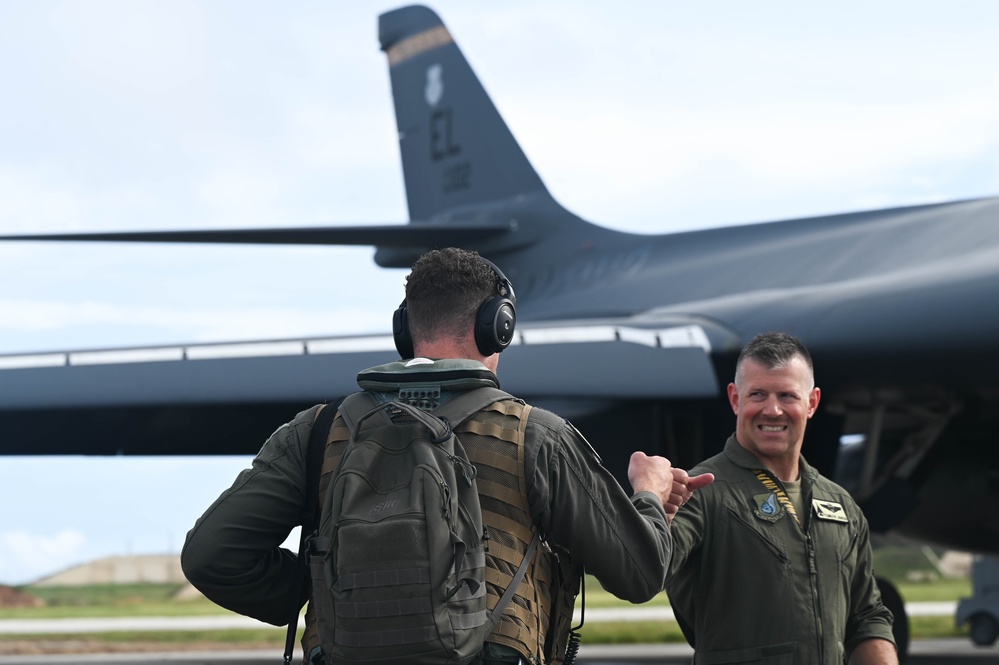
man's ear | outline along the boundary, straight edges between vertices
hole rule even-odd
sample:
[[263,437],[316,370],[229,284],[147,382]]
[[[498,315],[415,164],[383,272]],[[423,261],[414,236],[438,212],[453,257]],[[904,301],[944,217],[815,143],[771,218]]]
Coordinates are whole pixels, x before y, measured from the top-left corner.
[[821,393],[820,388],[816,387],[810,391],[808,400],[809,402],[809,407],[808,418],[812,417],[816,411],[820,401]]
[[738,389],[735,383],[729,383],[727,389],[729,401],[735,415],[738,415],[739,411],[739,400]]

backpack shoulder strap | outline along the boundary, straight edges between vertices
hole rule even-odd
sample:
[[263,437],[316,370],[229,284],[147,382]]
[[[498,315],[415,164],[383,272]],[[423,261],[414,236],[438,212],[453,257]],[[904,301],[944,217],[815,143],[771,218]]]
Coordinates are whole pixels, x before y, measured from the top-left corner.
[[359,424],[366,414],[380,404],[372,393],[365,391],[361,391],[347,396],[340,405],[339,410],[344,422],[350,432],[351,438],[355,435]]
[[315,527],[318,505],[319,485],[323,455],[331,427],[340,406],[345,398],[341,397],[334,402],[322,406],[312,426],[306,459],[307,487],[306,503],[302,515],[303,537],[311,533]]
[[446,419],[455,428],[472,415],[494,402],[517,398],[504,391],[497,388],[485,386],[461,392],[432,412],[438,417]]
[[[345,398],[341,397],[333,402],[321,406],[313,423],[306,453],[306,477],[307,481],[306,500],[300,517],[301,529],[298,557],[301,586],[305,588],[308,575],[308,558],[306,554],[307,542],[317,527],[319,487],[323,455],[330,429],[340,406]],[[289,617],[288,632],[286,638],[286,646],[283,660],[286,665],[290,663],[293,656],[295,634],[298,626],[298,617],[305,598],[293,596]]]

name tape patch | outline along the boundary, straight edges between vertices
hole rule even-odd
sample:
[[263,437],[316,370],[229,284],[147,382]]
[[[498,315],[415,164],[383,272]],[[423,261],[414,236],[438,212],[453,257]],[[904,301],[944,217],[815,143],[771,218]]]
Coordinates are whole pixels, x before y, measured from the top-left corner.
[[818,519],[846,523],[849,521],[845,511],[841,504],[833,502],[813,499],[812,504],[815,514]]

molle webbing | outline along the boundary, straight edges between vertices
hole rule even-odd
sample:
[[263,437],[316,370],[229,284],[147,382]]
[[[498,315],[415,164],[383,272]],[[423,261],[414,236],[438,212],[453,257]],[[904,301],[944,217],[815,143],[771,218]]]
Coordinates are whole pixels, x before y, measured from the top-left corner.
[[[524,439],[530,406],[518,400],[505,400],[492,403],[463,422],[456,431],[470,461],[477,469],[476,481],[479,491],[484,523],[488,529],[486,581],[488,609],[494,607],[516,573],[533,538],[533,525],[527,500],[524,455]],[[488,641],[514,648],[530,663],[541,663],[552,605],[553,558],[547,546],[543,544],[535,552],[534,559]],[[330,431],[320,478],[320,506],[335,475],[349,438],[349,431],[342,417],[338,414]],[[314,603],[310,601],[306,617],[307,627],[302,643],[306,654],[320,644]]]
[[[533,536],[533,524],[527,499],[524,456],[524,437],[530,407],[518,401],[508,400],[493,403],[464,422],[456,431],[471,462],[477,468],[477,480],[484,521],[489,533],[486,574],[488,607],[493,608],[515,573]],[[544,640],[547,633],[550,608],[551,561],[548,555],[537,557],[489,640],[516,649],[529,661],[544,653]]]

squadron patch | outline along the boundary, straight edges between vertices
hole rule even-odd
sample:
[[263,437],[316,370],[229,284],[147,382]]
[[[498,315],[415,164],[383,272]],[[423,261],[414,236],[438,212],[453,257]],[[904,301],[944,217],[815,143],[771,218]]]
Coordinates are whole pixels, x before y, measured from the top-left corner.
[[816,516],[819,519],[844,523],[848,523],[848,518],[841,504],[833,502],[813,499],[812,506]]
[[778,499],[776,493],[772,493],[758,494],[753,497],[756,504],[754,514],[760,519],[771,522],[775,522],[783,517],[786,512]]

